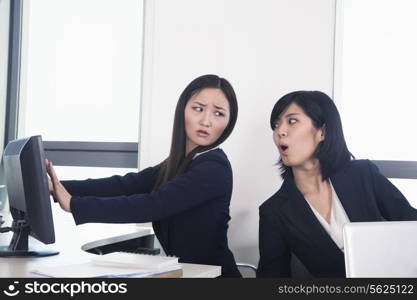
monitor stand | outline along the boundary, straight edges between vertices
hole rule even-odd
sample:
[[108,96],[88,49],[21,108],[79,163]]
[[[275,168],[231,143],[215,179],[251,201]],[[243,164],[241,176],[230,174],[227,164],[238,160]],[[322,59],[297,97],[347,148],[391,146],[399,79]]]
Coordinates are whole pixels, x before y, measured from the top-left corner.
[[0,227],[0,232],[13,231],[13,236],[9,245],[10,246],[0,246],[0,257],[39,257],[50,256],[58,254],[60,252],[53,250],[43,250],[29,249],[28,245],[28,241],[30,230],[30,226],[23,220],[19,220],[17,221],[13,221],[12,227]]
[[34,250],[30,249],[26,250],[9,250],[9,246],[0,246],[0,257],[38,257],[51,256],[59,254],[59,252],[58,251],[50,250]]

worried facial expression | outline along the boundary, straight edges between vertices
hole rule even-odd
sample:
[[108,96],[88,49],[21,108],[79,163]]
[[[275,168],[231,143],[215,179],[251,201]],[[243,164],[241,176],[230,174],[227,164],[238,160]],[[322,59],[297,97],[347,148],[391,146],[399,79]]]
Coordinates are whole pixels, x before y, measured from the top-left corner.
[[221,135],[228,124],[230,117],[230,109],[228,101],[221,89],[213,88],[205,88],[191,97],[186,106],[184,114],[185,121],[186,141],[186,152],[187,154],[198,146],[205,146],[213,144]]
[[315,128],[311,119],[304,111],[301,107],[294,103],[291,103],[281,114],[275,122],[275,128],[273,132],[273,139],[281,156],[281,158],[284,164],[289,167],[301,167],[315,160],[314,153],[319,143],[325,139],[324,130]]

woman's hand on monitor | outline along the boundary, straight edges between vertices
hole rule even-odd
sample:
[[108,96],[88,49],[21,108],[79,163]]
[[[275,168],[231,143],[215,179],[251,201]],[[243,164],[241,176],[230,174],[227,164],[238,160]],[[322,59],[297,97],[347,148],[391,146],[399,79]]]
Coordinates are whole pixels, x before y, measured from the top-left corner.
[[49,193],[52,194],[53,192],[53,185],[51,180],[48,176],[48,185]]
[[46,160],[46,165],[48,174],[50,178],[51,179],[48,179],[49,190],[58,201],[62,209],[68,212],[71,212],[70,206],[70,202],[72,195],[68,193],[68,192],[59,180],[54,170],[52,162]]

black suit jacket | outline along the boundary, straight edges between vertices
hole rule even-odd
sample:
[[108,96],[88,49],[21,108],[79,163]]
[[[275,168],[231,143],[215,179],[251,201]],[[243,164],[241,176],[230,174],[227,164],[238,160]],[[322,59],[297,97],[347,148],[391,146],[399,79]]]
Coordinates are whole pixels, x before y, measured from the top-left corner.
[[138,173],[130,173],[124,176],[115,176],[108,178],[80,181],[66,181],[62,182],[72,196],[70,206],[75,222],[79,224],[90,222],[117,223],[139,223],[153,221],[154,231],[167,255],[174,255],[178,257],[180,262],[215,265],[222,265],[222,276],[240,277],[233,254],[228,247],[227,237],[228,223],[230,219],[229,210],[233,182],[232,171],[229,161],[223,151],[219,149],[215,149],[200,155],[193,159],[185,173],[157,188],[153,188],[157,177],[158,167],[152,167],[145,169]]
[[[345,277],[345,271],[344,254],[337,246],[322,226],[293,181],[292,175],[287,175],[279,191],[260,206],[259,244],[260,258],[257,277],[291,277],[290,257],[293,252],[306,267],[314,277]],[[353,160],[330,178],[333,186],[348,217],[351,222],[360,222],[390,220],[417,220],[417,210],[412,207],[398,189],[386,178],[380,173],[375,165],[368,160]]]

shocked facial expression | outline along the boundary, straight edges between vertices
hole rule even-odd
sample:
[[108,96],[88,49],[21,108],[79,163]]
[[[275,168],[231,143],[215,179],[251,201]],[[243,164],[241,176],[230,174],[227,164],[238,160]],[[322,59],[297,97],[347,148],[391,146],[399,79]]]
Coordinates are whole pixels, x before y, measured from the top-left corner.
[[319,143],[324,140],[324,130],[315,128],[311,119],[308,115],[306,115],[303,109],[295,103],[291,103],[281,114],[276,121],[273,134],[273,138],[284,164],[289,167],[307,167],[309,163],[311,163],[317,160],[314,156],[314,153]]
[[185,121],[186,141],[186,152],[187,154],[198,146],[205,146],[213,144],[221,135],[228,124],[230,117],[230,109],[228,101],[221,89],[213,88],[205,88],[191,97],[186,106],[184,114]]

